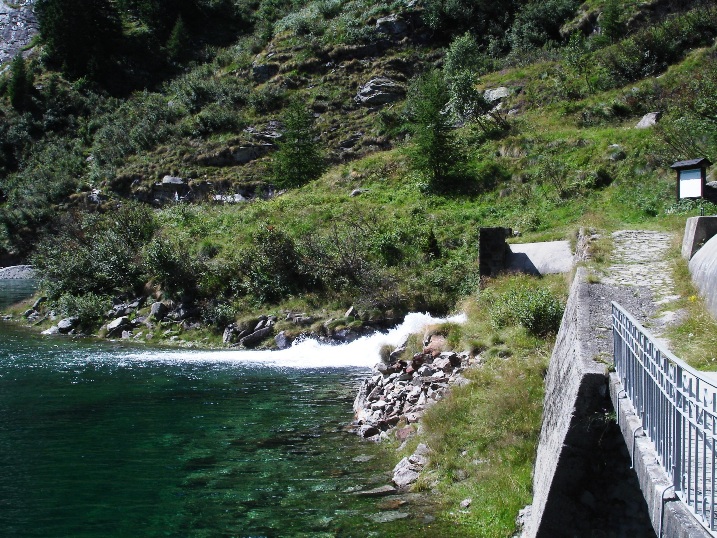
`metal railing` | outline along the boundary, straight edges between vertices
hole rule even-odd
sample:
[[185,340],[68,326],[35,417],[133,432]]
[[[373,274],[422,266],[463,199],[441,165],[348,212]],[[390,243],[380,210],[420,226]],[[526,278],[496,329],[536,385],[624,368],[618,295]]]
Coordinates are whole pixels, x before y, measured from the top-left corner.
[[645,433],[654,444],[659,461],[671,478],[676,495],[687,505],[701,523],[714,534],[717,529],[715,474],[716,453],[715,448],[717,421],[717,384],[670,353],[638,322],[618,304],[613,301],[612,309],[615,369],[640,419]]

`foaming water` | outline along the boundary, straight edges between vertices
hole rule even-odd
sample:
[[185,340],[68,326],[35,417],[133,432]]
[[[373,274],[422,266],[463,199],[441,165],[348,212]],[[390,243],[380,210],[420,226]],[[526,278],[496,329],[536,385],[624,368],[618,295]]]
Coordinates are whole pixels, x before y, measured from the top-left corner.
[[295,342],[289,349],[274,351],[265,350],[199,351],[145,351],[137,353],[131,353],[125,358],[132,360],[162,361],[171,363],[185,361],[244,363],[250,365],[283,368],[322,368],[326,367],[339,368],[349,367],[370,368],[377,362],[381,347],[385,345],[398,346],[405,342],[407,336],[420,331],[429,325],[445,322],[463,323],[467,320],[465,314],[460,314],[446,318],[438,318],[425,313],[410,313],[405,317],[404,322],[386,333],[376,333],[358,339],[350,343],[337,345],[326,344],[310,338]]

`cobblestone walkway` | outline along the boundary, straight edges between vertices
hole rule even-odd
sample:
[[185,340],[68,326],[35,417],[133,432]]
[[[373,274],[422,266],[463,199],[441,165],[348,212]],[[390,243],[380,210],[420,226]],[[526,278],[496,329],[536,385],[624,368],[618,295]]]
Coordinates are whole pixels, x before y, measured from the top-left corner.
[[[657,309],[679,298],[675,293],[675,288],[671,273],[671,264],[666,259],[671,243],[671,236],[664,232],[623,230],[612,233],[614,245],[613,262],[601,280],[610,285],[635,287],[638,294],[647,293]],[[680,313],[667,310],[661,312],[650,328],[659,336],[664,326],[678,320]]]

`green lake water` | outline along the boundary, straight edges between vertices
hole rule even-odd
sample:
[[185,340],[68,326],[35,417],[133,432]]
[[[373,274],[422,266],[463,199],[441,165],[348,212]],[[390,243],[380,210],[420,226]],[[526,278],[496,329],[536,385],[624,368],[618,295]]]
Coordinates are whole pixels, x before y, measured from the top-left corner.
[[[172,351],[55,337],[41,337],[0,321],[0,537],[231,536],[436,536],[435,524],[429,525],[431,508],[414,498],[397,510],[409,516],[397,522],[378,522],[398,514],[381,505],[382,500],[357,497],[353,491],[388,484],[396,456],[345,431],[352,417],[352,402],[357,388],[375,357],[355,357],[369,352],[365,346],[327,348],[308,342],[300,352],[234,352]],[[0,303],[15,299],[29,290],[0,280]]]

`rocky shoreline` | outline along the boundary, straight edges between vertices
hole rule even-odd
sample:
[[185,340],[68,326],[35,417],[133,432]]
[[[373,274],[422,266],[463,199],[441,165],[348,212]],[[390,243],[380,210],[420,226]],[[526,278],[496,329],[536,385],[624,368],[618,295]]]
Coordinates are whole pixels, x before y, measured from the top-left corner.
[[[362,382],[354,403],[355,420],[351,427],[362,438],[378,442],[394,437],[404,443],[417,432],[421,418],[428,408],[443,398],[452,386],[461,386],[471,382],[461,373],[473,363],[470,354],[443,350],[446,340],[440,335],[427,333],[423,340],[424,348],[422,352],[414,354],[409,360],[404,358],[406,347],[402,346],[390,353],[387,361],[381,361],[374,367],[371,375]],[[394,467],[392,481],[395,486],[385,486],[382,494],[392,494],[396,489],[406,490],[418,480],[421,472],[429,460],[430,448],[421,443],[411,456],[404,458]]]

